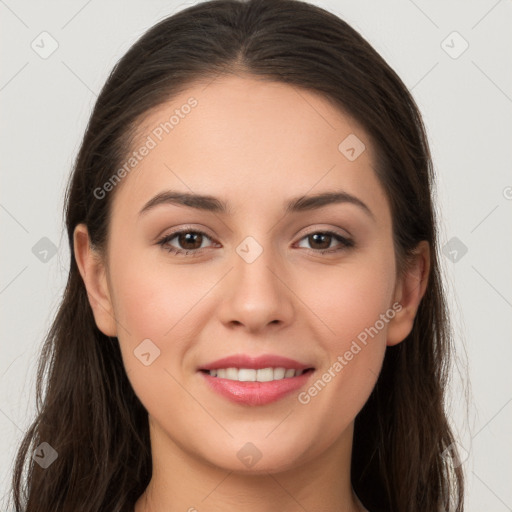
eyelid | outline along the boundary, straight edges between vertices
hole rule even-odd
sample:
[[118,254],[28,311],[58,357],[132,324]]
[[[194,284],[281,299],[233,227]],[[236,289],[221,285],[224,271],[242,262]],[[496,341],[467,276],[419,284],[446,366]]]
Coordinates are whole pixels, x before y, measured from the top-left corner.
[[178,234],[184,231],[187,231],[201,233],[209,237],[210,239],[215,240],[215,237],[210,233],[208,229],[202,226],[193,225],[189,225],[185,224],[172,229],[167,233],[167,229],[163,230],[159,235],[155,237],[156,242],[157,241],[170,236]]
[[352,248],[356,246],[354,239],[350,236],[346,236],[333,229],[314,229],[299,237],[299,238],[296,244],[300,243],[301,241],[311,235],[321,233],[330,236],[338,241],[338,247],[327,249],[316,249],[302,248],[309,252],[316,255],[321,254],[333,254],[338,253],[346,249]]
[[[323,226],[318,224],[313,225],[303,229],[308,230],[302,234],[301,238],[318,232],[327,233],[327,232],[335,234],[343,238],[348,239],[352,239],[352,234],[348,230],[337,227],[326,225]],[[295,236],[299,236],[302,231],[301,231]]]

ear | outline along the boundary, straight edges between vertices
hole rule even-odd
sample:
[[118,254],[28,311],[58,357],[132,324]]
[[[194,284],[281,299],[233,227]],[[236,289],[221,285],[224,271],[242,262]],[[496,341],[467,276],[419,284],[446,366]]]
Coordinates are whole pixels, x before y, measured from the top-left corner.
[[410,261],[404,274],[400,276],[395,287],[394,302],[400,304],[401,308],[396,307],[396,313],[393,319],[389,322],[387,336],[387,345],[392,346],[397,344],[404,340],[412,330],[415,317],[420,303],[425,293],[428,281],[430,269],[430,247],[427,241],[421,241],[415,249]]
[[117,336],[117,329],[111,297],[107,279],[105,265],[99,253],[91,247],[88,230],[85,224],[78,224],[74,231],[74,250],[76,262],[87,291],[89,302],[93,311],[94,316],[97,327],[101,331],[107,336],[113,337]]

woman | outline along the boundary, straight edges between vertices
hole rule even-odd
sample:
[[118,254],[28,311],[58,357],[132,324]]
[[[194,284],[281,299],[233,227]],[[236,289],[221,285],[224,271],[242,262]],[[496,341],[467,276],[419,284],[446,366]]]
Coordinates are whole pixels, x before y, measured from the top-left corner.
[[38,378],[38,415],[19,450],[13,484],[16,511],[126,511],[225,510],[412,511],[463,510],[463,473],[449,455],[457,456],[443,403],[451,340],[438,262],[437,236],[432,196],[433,173],[427,140],[418,109],[403,83],[369,44],[341,19],[316,6],[295,0],[220,0],[192,6],[158,23],[139,39],[115,67],[97,100],[78,155],[66,197],[66,220],[71,253],[70,271],[63,301],[43,349]]

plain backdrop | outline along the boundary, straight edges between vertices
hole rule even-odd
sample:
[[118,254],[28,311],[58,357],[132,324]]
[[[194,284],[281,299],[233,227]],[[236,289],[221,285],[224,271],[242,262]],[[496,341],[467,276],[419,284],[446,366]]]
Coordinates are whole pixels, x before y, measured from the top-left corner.
[[[399,0],[385,1],[312,1],[342,17],[362,34],[392,66],[412,92],[421,109],[428,132],[437,178],[437,205],[439,209],[443,267],[455,334],[457,356],[447,405],[462,453],[467,482],[467,511],[512,511],[512,384],[511,361],[512,263],[512,125],[512,2],[508,0],[448,1]],[[1,240],[0,299],[1,310],[0,381],[0,501],[9,488],[14,454],[22,435],[33,418],[35,407],[35,369],[40,346],[58,305],[67,274],[69,255],[62,219],[64,189],[90,113],[98,93],[114,64],[142,34],[159,20],[196,2],[67,0],[57,1],[0,0],[0,39],[2,46],[2,65],[0,69],[1,133],[1,162],[0,217]]]

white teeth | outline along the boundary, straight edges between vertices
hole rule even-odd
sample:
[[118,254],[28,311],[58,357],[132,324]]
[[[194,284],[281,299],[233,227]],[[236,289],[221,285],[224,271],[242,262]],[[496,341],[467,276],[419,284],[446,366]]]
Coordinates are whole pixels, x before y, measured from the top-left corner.
[[302,375],[305,370],[286,369],[282,367],[274,368],[255,369],[235,368],[231,367],[223,369],[209,370],[209,374],[214,377],[229,379],[230,380],[258,382],[267,382],[275,380],[280,380],[284,378],[289,378]]
[[230,380],[237,380],[238,378],[238,372],[236,368],[227,368],[226,371],[225,378],[229,379]]
[[[234,376],[230,378],[232,379],[230,380],[249,381],[256,381],[257,374],[257,370],[253,369],[240,369],[232,368]],[[228,375],[227,378],[229,378]]]
[[256,380],[260,382],[266,382],[274,380],[274,370],[271,368],[266,368],[264,369],[258,369],[256,372]]
[[[277,368],[274,368],[273,373],[273,377],[275,380],[279,380],[285,377],[286,375],[286,369],[281,367]],[[291,373],[292,373],[293,370],[287,370]]]

